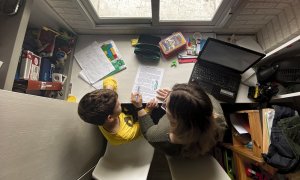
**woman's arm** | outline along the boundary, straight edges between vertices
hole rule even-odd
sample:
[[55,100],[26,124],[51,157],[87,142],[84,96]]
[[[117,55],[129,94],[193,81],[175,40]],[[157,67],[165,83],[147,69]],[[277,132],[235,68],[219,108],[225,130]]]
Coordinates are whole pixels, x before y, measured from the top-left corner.
[[[138,120],[140,124],[140,128],[143,135],[150,143],[153,142],[165,141],[168,140],[168,133],[170,128],[169,125],[169,121],[165,118],[164,117],[160,119],[159,123],[156,125],[154,124],[152,119],[148,113],[142,108],[142,97],[140,94],[136,93],[132,93],[131,96],[131,101],[133,105],[137,108],[138,112]],[[150,107],[154,107],[158,105],[156,101],[152,101],[152,103],[150,103]]]
[[[140,116],[138,118],[140,125],[141,131],[144,137],[151,143],[151,142],[155,142],[168,141],[168,135],[170,127],[169,124],[168,119],[166,119],[166,116],[164,116],[160,119],[158,124],[156,126],[153,122],[152,118],[147,114]],[[141,109],[141,112],[137,113],[140,115],[144,114],[143,111]]]

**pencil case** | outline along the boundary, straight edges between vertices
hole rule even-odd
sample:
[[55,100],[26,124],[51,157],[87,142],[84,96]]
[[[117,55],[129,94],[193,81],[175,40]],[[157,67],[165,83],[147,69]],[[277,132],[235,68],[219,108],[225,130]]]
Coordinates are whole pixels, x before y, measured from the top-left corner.
[[161,55],[160,50],[158,43],[160,42],[161,38],[159,37],[148,35],[140,35],[139,38],[138,43],[136,44],[134,52],[139,58],[147,60],[152,60],[156,61],[159,60]]
[[159,44],[161,51],[166,58],[169,58],[175,55],[180,51],[186,49],[186,45],[187,43],[184,37],[181,32],[176,32],[164,39],[159,42]]

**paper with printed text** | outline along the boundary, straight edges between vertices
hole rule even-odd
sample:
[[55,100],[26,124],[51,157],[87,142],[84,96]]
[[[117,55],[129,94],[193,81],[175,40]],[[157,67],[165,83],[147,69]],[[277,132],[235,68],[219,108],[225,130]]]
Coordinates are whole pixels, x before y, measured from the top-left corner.
[[138,69],[133,87],[132,92],[137,92],[139,86],[139,91],[141,95],[142,93],[143,103],[147,103],[148,102],[152,99],[156,97],[156,92],[160,87],[162,80],[164,72],[164,68],[160,68],[149,66],[140,65]]

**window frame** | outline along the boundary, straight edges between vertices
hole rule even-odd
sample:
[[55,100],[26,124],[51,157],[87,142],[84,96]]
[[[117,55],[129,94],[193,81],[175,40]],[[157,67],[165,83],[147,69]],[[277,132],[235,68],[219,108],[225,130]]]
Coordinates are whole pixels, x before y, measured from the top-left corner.
[[214,16],[211,21],[167,21],[159,22],[159,12],[160,4],[159,6],[160,0],[151,0],[151,6],[152,18],[146,18],[143,17],[139,18],[121,18],[117,19],[111,18],[99,18],[94,8],[89,0],[77,0],[80,6],[92,22],[95,27],[100,27],[104,26],[106,27],[110,26],[114,27],[118,26],[135,27],[168,27],[166,26],[175,27],[180,27],[185,26],[198,27],[196,26],[205,27],[219,27],[225,24],[223,22],[228,20],[231,14],[231,8],[236,5],[239,0],[223,0]]
[[80,1],[84,7],[81,8],[86,8],[87,12],[92,18],[96,26],[101,25],[109,25],[134,24],[151,24],[152,17],[147,18],[143,17],[139,18],[140,17],[132,18],[102,18],[98,17],[97,13],[93,6],[92,5],[89,0],[80,0]]

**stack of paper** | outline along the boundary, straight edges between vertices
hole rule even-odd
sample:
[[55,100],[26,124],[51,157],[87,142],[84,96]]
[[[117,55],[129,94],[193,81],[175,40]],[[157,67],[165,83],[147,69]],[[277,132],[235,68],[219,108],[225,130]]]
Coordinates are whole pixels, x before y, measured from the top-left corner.
[[125,64],[115,44],[112,40],[110,40],[100,44],[95,41],[90,45],[76,53],[75,57],[82,70],[79,74],[79,78],[80,77],[89,84],[93,86],[94,88],[98,89],[102,88],[102,79],[108,76],[116,73],[126,68]]
[[107,58],[103,51],[101,51],[100,46],[97,42],[93,42],[92,44],[81,50],[74,55],[77,61],[82,69],[82,73],[87,76],[86,77],[91,84],[93,84],[101,79],[113,71],[114,71],[114,67]]

